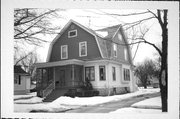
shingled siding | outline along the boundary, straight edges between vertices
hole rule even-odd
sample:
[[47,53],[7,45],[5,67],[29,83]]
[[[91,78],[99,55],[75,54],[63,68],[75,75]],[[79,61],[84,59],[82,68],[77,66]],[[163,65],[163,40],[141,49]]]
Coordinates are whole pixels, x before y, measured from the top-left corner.
[[[59,61],[61,61],[61,45],[68,45],[68,59],[80,59],[78,60],[93,59],[102,58],[99,50],[98,47],[97,43],[94,36],[78,26],[76,24],[72,23],[65,31],[58,40],[54,43],[51,54],[50,58],[50,62]],[[79,42],[84,42],[82,41],[87,41],[87,56],[81,57],[79,55]],[[77,29],[77,35],[76,37],[68,38],[68,31]]]

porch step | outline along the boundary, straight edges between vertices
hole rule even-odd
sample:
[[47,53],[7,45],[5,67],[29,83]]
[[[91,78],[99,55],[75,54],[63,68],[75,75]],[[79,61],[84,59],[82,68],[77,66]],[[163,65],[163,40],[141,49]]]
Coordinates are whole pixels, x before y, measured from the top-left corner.
[[68,90],[68,88],[61,88],[59,89],[55,89],[51,92],[52,93],[48,95],[43,101],[44,102],[51,102],[55,100],[61,96],[63,96]]

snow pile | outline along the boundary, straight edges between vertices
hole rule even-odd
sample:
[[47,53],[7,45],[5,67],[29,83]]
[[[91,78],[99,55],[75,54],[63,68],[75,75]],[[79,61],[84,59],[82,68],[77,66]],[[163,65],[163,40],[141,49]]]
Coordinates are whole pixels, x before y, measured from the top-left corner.
[[31,93],[26,94],[28,95],[14,95],[14,100],[24,99],[28,99],[36,96],[38,94],[35,92]]
[[122,100],[125,99],[130,98],[132,97],[141,95],[146,94],[159,92],[159,89],[144,89],[133,93],[129,93],[120,95],[108,96],[103,97],[103,96],[87,97],[74,97],[76,98],[66,97],[64,96],[60,97],[51,103],[52,106],[63,105],[75,105],[73,106],[78,105],[84,106],[91,105],[95,105],[105,103],[112,101]]
[[115,111],[109,112],[112,113],[159,113],[163,112],[159,109],[161,109],[161,101],[160,97],[154,97],[156,98],[152,98],[141,101],[136,103],[132,105],[130,106],[132,107],[126,108],[122,108]]
[[41,103],[43,100],[43,98],[35,97],[31,97],[33,98],[25,99],[19,99],[14,101],[14,103],[19,104],[30,104]]
[[130,114],[144,113],[148,113],[153,114],[151,113],[155,114],[158,113],[162,113],[162,111],[157,109],[141,109],[129,107],[130,108],[122,108],[115,111],[109,113],[123,113],[128,114],[132,113]]
[[151,109],[161,109],[161,98],[159,97],[154,97],[156,98],[147,99],[143,101],[141,101],[132,105],[132,107],[138,108]]

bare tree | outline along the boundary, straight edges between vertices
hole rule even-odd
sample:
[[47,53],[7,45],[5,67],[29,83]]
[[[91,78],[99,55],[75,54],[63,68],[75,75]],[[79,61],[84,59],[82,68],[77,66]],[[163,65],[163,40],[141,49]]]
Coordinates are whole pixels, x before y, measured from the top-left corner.
[[113,13],[113,14],[105,12],[100,11],[101,13],[98,12],[99,15],[104,15],[120,17],[120,16],[123,17],[134,16],[146,14],[146,15],[149,14],[151,15],[148,17],[143,18],[139,20],[129,23],[124,23],[123,26],[125,30],[127,30],[133,27],[141,24],[142,23],[152,19],[156,19],[158,22],[161,28],[162,34],[162,39],[161,46],[162,44],[162,49],[159,49],[157,45],[146,40],[144,36],[143,35],[139,37],[132,39],[135,40],[128,45],[140,44],[138,43],[144,43],[149,45],[156,49],[156,50],[159,54],[161,58],[161,70],[159,75],[160,89],[161,94],[162,110],[163,112],[167,112],[167,98],[168,89],[167,91],[168,85],[168,81],[167,76],[168,78],[167,65],[167,57],[168,39],[168,21],[167,16],[168,10],[166,9],[161,10],[157,9],[156,12],[149,10],[144,11],[136,13],[122,14],[117,14]]
[[23,9],[15,9],[14,12],[14,35],[15,43],[23,43],[25,42],[30,44],[39,46],[41,42],[49,42],[43,39],[42,39],[41,35],[51,34],[55,34],[60,28],[61,27],[53,26],[51,21],[53,17],[59,17],[57,13],[58,9],[39,9],[29,8],[25,8]]

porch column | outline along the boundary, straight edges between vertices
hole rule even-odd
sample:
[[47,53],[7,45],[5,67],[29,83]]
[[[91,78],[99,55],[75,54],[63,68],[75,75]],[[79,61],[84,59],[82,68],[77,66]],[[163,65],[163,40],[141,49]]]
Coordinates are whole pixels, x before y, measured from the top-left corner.
[[74,88],[74,79],[75,81],[74,76],[74,65],[72,65],[72,84]]

